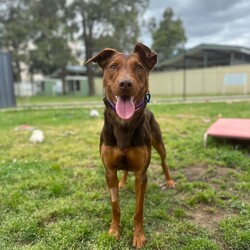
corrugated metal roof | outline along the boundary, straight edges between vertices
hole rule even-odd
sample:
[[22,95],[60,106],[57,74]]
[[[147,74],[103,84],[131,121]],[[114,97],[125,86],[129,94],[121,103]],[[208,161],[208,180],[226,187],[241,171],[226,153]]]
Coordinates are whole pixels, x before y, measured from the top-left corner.
[[201,44],[185,52],[158,64],[155,69],[167,69],[171,68],[175,69],[182,68],[195,68],[217,66],[224,65],[228,65],[243,64],[250,63],[250,48],[243,47],[239,46],[223,45],[209,44]]

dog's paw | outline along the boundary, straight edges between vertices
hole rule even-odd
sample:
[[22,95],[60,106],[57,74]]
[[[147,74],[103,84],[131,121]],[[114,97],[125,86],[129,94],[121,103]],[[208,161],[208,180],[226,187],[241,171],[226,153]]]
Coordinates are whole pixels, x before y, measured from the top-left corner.
[[133,247],[137,248],[135,249],[139,249],[142,248],[144,246],[145,240],[144,234],[139,234],[141,235],[135,235],[133,239]]
[[175,182],[171,179],[172,180],[167,180],[166,183],[160,185],[160,187],[163,191],[164,190],[171,188],[175,188]]
[[120,233],[119,229],[111,227],[109,230],[109,235],[113,237],[117,240],[121,239],[120,238]]
[[168,180],[167,183],[167,187],[170,188],[175,188],[175,182],[171,179],[172,180]]

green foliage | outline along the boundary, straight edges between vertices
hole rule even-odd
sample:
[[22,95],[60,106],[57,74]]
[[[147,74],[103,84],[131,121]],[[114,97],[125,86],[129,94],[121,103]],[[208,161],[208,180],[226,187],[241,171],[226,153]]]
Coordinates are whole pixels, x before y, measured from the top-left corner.
[[[135,45],[140,31],[139,19],[139,15],[142,14],[148,5],[149,0],[141,0],[137,1],[131,0],[126,0],[122,1],[118,0],[98,0],[92,1],[84,0],[76,0],[71,3],[70,9],[72,14],[75,18],[72,20],[72,24],[78,32],[79,37],[81,38],[85,46],[85,58],[86,60],[92,57],[94,53],[98,52],[105,47],[112,47],[125,51]],[[89,63],[87,66],[87,73],[90,95],[94,95],[94,85],[93,74],[94,76],[93,68]],[[79,16],[81,20],[79,23]]]
[[149,2],[148,0],[138,0],[140,1],[126,0],[122,1],[118,0],[113,1],[109,0],[84,1],[80,0],[76,0],[72,2],[71,9],[76,16],[81,16],[82,20],[81,22],[77,21],[75,24],[79,31],[81,31],[80,35],[83,39],[86,49],[86,57],[88,58],[93,55],[89,52],[96,52],[105,47],[112,47],[122,51],[130,50],[136,44],[140,29],[140,23],[139,19],[140,17],[147,7]]
[[72,55],[71,51],[68,45],[68,40],[69,32],[66,23],[68,19],[66,11],[67,5],[66,0],[56,0],[52,1],[47,0],[43,1],[32,1],[29,6],[30,17],[33,21],[32,32],[32,38],[35,49],[30,51],[30,72],[40,72],[46,75],[50,75],[59,69],[62,71],[64,71],[67,64],[74,61]]
[[16,80],[21,82],[21,70],[20,63],[23,62],[28,66],[30,72],[33,73],[39,72],[48,75],[59,69],[63,71],[67,64],[74,61],[69,48],[68,43],[69,32],[67,25],[68,16],[66,12],[67,7],[66,0],[57,0],[51,1],[47,0],[43,1],[19,0],[13,0],[15,1],[10,1],[5,5],[0,5],[6,10],[1,12],[0,17],[0,24],[2,24],[1,41],[0,45],[12,53],[14,61],[14,71]]
[[[133,221],[135,207],[134,178],[131,172],[125,187],[120,190],[121,224],[121,238],[119,242],[107,235],[111,217],[109,195],[105,181],[105,172],[99,156],[99,134],[103,124],[103,117],[91,119],[87,108],[74,109],[6,111],[0,113],[0,249],[7,249],[114,249],[132,249]],[[155,151],[152,151],[152,160],[148,170],[148,184],[145,202],[145,232],[147,240],[144,249],[196,250],[248,249],[250,242],[249,234],[250,226],[250,204],[249,187],[250,179],[248,146],[235,147],[234,143],[224,141],[210,140],[206,150],[202,145],[203,134],[210,125],[203,122],[204,117],[215,121],[220,113],[224,117],[237,117],[246,118],[250,117],[249,102],[240,102],[231,104],[219,103],[165,105],[149,105],[161,127],[168,154],[168,161],[171,173],[176,182],[176,189],[165,189],[165,183],[159,159]],[[15,131],[15,127],[22,124],[28,124],[44,131],[46,141],[41,144],[29,144],[30,131]],[[37,100],[31,100],[34,104]]]
[[[24,62],[28,67],[31,74],[37,73],[42,73],[49,76],[57,70],[64,71],[66,64],[75,63],[77,53],[78,57],[81,51],[72,51],[73,49],[69,47],[69,42],[82,42],[85,50],[85,59],[92,57],[94,53],[105,47],[112,47],[123,50],[129,50],[136,44],[140,31],[140,17],[148,6],[149,0],[141,0],[137,1],[129,0],[94,0],[96,1],[80,0],[69,1],[63,0],[39,0],[35,1],[29,0],[20,0],[6,1],[4,0],[0,2],[0,46],[10,51],[13,54],[15,77],[17,81],[21,81],[21,68],[20,64]],[[93,74],[92,66],[87,65],[87,75],[89,79],[90,91],[90,95],[94,95]]]
[[180,18],[174,20],[174,14],[172,9],[171,8],[167,8],[163,14],[163,20],[161,20],[159,26],[157,27],[154,20],[151,20],[150,28],[152,33],[153,43],[152,47],[155,51],[159,53],[159,58],[158,58],[160,62],[177,54],[184,51],[184,45],[187,39],[185,35],[185,30],[183,26],[182,22]]
[[10,51],[12,55],[14,68],[14,80],[19,81],[21,80],[21,69],[20,62],[27,62],[28,58],[27,49],[28,43],[30,39],[30,33],[31,25],[30,20],[26,17],[29,15],[28,12],[25,0],[16,0],[14,1],[1,1],[0,4],[0,48],[2,47]]

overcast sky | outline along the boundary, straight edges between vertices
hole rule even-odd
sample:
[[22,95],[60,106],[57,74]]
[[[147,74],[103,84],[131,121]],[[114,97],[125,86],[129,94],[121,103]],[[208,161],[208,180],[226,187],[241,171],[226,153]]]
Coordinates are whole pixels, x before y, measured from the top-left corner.
[[[186,48],[190,48],[203,43],[221,44],[242,46],[246,47],[250,47],[250,0],[150,0],[150,5],[144,16],[145,20],[151,17],[154,17],[158,20],[162,19],[162,15],[165,9],[169,7],[173,9],[175,16],[180,18],[183,22],[184,27],[186,31],[187,40]],[[150,46],[152,42],[150,35],[147,35],[148,32],[143,32],[141,40],[145,43]]]

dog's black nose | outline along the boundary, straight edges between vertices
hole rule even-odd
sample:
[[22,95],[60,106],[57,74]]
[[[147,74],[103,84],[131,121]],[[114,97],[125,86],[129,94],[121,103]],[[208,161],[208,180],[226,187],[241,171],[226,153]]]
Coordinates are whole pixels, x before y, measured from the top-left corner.
[[119,85],[120,89],[127,89],[131,88],[133,84],[132,83],[132,82],[128,80],[125,80],[121,81]]

